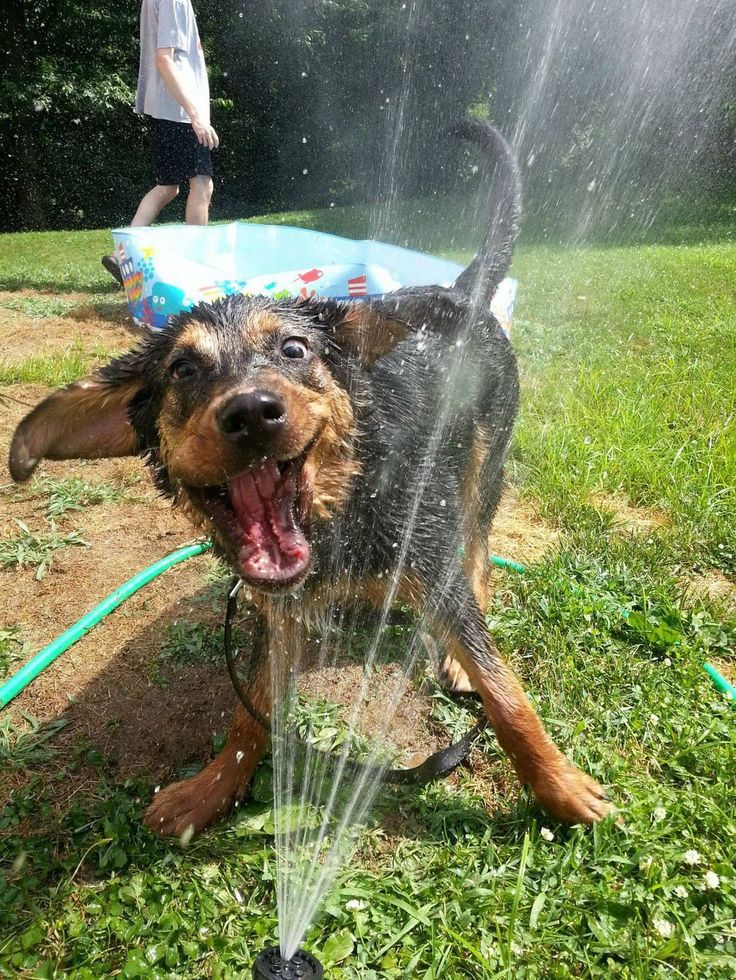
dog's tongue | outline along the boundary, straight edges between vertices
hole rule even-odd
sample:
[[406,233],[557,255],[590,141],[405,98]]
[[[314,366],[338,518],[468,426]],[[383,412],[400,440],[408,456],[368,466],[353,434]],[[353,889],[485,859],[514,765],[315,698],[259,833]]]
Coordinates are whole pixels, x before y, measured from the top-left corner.
[[278,582],[295,578],[302,572],[309,559],[309,547],[302,531],[295,523],[293,513],[297,490],[297,475],[295,467],[291,464],[283,475],[275,462],[268,462],[256,469],[250,470],[234,478],[229,485],[229,497],[235,516],[240,539],[239,550],[239,562],[243,573],[248,578]]

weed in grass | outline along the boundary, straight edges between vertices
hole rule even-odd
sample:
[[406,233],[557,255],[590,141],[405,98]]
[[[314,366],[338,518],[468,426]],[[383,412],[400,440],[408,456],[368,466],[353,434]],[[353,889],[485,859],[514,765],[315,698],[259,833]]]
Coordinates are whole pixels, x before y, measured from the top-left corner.
[[4,628],[0,627],[0,678],[4,677],[8,674],[13,663],[23,657],[27,648],[22,639],[22,631],[20,627],[14,626]]
[[0,568],[23,568],[29,565],[36,567],[36,579],[41,580],[52,563],[54,554],[65,547],[74,546],[87,546],[87,542],[80,537],[80,532],[75,530],[63,535],[59,534],[55,524],[51,520],[49,533],[43,534],[35,533],[22,521],[14,519],[20,530],[20,534],[13,538],[0,540]]
[[[57,518],[71,511],[80,511],[84,508],[95,505],[111,503],[121,503],[131,500],[125,489],[131,484],[128,480],[123,485],[106,482],[94,483],[78,477],[68,477],[60,479],[45,478],[34,480],[32,491],[48,496],[47,513],[50,518]],[[141,477],[137,477],[131,482],[138,482]]]
[[224,659],[224,653],[222,629],[208,624],[180,620],[172,623],[166,630],[158,657],[158,665],[184,666],[202,664],[206,665],[221,664]]
[[0,769],[7,767],[14,770],[29,769],[49,759],[54,753],[54,749],[49,743],[58,733],[69,724],[69,720],[62,718],[43,723],[30,714],[23,712],[21,717],[26,724],[21,724],[13,715],[6,713],[0,716]]
[[205,587],[191,598],[194,604],[208,606],[212,613],[223,615],[228,592],[228,587],[232,577],[232,570],[227,568],[220,560],[208,553],[203,557],[202,580]]

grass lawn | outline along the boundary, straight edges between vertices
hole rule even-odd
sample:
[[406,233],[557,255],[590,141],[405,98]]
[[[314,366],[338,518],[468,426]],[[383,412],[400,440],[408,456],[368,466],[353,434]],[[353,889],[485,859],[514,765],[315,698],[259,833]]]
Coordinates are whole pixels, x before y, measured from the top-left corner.
[[[510,465],[511,480],[559,535],[557,547],[523,575],[495,572],[488,619],[501,647],[519,671],[551,735],[576,762],[610,787],[623,819],[590,829],[558,826],[512,785],[510,766],[489,736],[478,772],[462,771],[454,782],[382,795],[360,838],[359,854],[343,872],[305,940],[336,978],[478,978],[659,977],[720,978],[736,976],[736,712],[710,685],[701,663],[712,658],[733,678],[736,665],[736,250],[719,226],[684,230],[682,246],[673,227],[644,243],[576,249],[529,243],[519,249],[513,272],[521,284],[514,335],[523,377],[523,406]],[[64,720],[40,727],[12,707],[0,715],[0,771],[15,789],[0,816],[0,977],[247,977],[253,955],[276,937],[274,874],[267,764],[256,775],[256,800],[187,847],[153,838],[139,822],[152,788],[141,781],[114,785],[104,756],[84,744],[69,769],[84,761],[98,768],[98,784],[58,813],[53,782],[69,778],[62,765],[52,781],[39,772],[54,762],[54,736]],[[102,232],[0,236],[0,289],[0,307],[40,317],[70,310],[82,292],[103,304],[118,301],[98,263],[110,239]],[[5,351],[0,384],[69,380],[106,352],[77,352],[63,369]],[[365,212],[336,210],[283,219],[359,236],[372,228]],[[456,257],[457,246],[429,208],[412,226],[412,242]],[[22,655],[23,637],[0,620],[0,679]],[[203,635],[169,633],[161,643],[186,647],[186,658],[213,657]],[[467,707],[436,696],[436,716],[454,725],[467,719]],[[71,484],[56,493],[81,508],[90,500]],[[510,787],[489,808],[488,782]]]

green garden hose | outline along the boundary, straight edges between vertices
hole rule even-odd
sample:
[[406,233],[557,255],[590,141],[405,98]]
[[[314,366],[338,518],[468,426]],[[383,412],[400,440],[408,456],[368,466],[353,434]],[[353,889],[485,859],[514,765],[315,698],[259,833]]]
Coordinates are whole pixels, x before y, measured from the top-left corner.
[[[52,662],[133,594],[174,565],[203,553],[213,546],[209,540],[183,547],[165,556],[132,577],[42,650],[0,686],[0,710],[5,707]],[[736,689],[711,663],[705,663],[703,667],[717,689],[731,697],[732,705],[736,710]],[[522,574],[526,572],[526,566],[493,554],[490,558],[492,565]]]
[[703,668],[711,679],[715,687],[721,692],[727,694],[730,698],[733,706],[736,710],[736,687],[729,682],[712,664],[707,662],[703,664]]
[[135,575],[123,584],[42,650],[0,686],[0,709],[4,708],[15,697],[51,663],[110,613],[136,592],[169,568],[178,563],[200,554],[211,548],[211,541],[206,541],[183,547],[170,553]]

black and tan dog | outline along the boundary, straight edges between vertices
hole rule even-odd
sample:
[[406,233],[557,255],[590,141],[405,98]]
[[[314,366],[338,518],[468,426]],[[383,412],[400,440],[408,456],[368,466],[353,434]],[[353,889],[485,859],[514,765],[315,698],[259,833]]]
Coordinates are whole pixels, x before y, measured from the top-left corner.
[[[358,598],[379,608],[394,599],[418,609],[446,655],[445,671],[459,687],[469,678],[520,778],[556,818],[593,823],[609,811],[601,786],[573,766],[550,740],[514,675],[498,655],[485,624],[488,533],[501,491],[503,463],[517,408],[519,383],[512,348],[489,310],[489,300],[510,264],[519,213],[518,175],[513,155],[497,132],[482,123],[464,122],[456,133],[484,147],[493,163],[493,200],[488,231],[478,255],[452,288],[425,287],[402,290],[374,303],[277,302],[239,296],[193,309],[90,378],[53,393],[21,422],[11,446],[10,467],[14,480],[27,480],[41,459],[87,458],[141,454],[149,462],[158,486],[213,538],[219,553],[247,583],[264,620],[275,595],[292,594],[283,610],[320,612],[327,603]],[[225,813],[243,794],[268,738],[261,726],[239,707],[225,748],[202,772],[157,794],[145,820],[158,833],[180,834],[192,826],[197,832]],[[253,701],[264,715],[270,712],[269,666],[263,643],[253,654]]]

